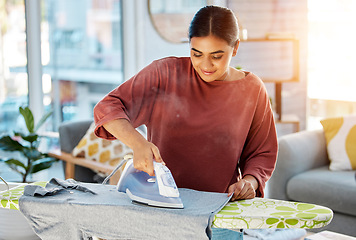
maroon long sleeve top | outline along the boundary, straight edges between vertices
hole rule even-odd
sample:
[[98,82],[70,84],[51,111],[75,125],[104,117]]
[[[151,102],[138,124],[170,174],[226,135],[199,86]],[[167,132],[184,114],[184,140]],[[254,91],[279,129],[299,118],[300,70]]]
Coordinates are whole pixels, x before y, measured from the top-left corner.
[[104,129],[103,124],[115,119],[125,118],[135,127],[145,124],[147,128],[147,138],[159,148],[162,158],[170,169],[178,187],[188,188],[205,191],[220,192],[227,192],[229,186],[237,181],[238,169],[239,165],[243,176],[248,175],[254,176],[258,182],[257,196],[263,196],[265,184],[270,177],[275,166],[277,151],[277,140],[274,120],[268,96],[263,83],[257,76],[249,72],[245,72],[245,78],[232,81],[219,81],[207,82],[203,81],[194,69],[189,57],[170,57],[155,61],[105,96],[96,106],[94,110],[94,117],[96,124],[95,132],[97,136],[108,139],[116,138]]

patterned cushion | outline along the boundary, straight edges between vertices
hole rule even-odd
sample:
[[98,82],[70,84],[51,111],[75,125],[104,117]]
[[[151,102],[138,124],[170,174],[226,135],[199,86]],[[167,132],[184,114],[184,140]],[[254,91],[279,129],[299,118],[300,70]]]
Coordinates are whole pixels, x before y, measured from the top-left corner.
[[112,166],[116,166],[123,160],[125,156],[129,154],[133,154],[132,150],[122,142],[118,140],[107,140],[97,137],[94,133],[95,125],[93,122],[86,133],[75,148],[72,150],[72,155],[76,157],[81,157],[87,159],[91,159],[91,160],[100,162],[100,163]]
[[326,119],[321,121],[324,131],[326,141],[327,145],[327,150],[330,161],[329,170],[356,170],[356,116],[344,116],[346,117],[332,118]]

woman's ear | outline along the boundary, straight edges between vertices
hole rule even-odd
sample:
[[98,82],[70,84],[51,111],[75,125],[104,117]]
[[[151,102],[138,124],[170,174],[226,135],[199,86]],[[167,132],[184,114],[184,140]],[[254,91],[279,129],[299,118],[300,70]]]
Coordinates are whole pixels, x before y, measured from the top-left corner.
[[240,41],[241,40],[237,40],[237,41],[233,49],[233,54],[232,55],[233,57],[236,56],[238,49]]

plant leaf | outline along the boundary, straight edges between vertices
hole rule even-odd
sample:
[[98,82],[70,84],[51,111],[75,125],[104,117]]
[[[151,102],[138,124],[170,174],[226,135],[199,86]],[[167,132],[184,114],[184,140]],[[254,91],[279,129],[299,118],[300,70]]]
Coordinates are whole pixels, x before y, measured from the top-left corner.
[[34,132],[38,132],[37,131],[45,122],[48,118],[52,115],[53,111],[51,111],[47,113],[42,116],[42,117],[37,124],[34,130]]
[[24,140],[29,142],[31,143],[37,141],[38,137],[38,135],[36,134],[30,134],[26,136],[26,135],[21,136]]
[[0,149],[6,151],[22,151],[25,147],[19,143],[20,142],[14,140],[9,136],[5,136],[1,138],[0,139]]
[[46,169],[50,168],[55,161],[57,161],[57,159],[51,158],[45,158],[43,159],[38,160],[34,162],[33,162],[31,171],[29,172],[31,173],[35,173],[43,170]]
[[9,166],[18,166],[25,169],[27,167],[22,162],[16,159],[10,158],[12,159],[0,160]]
[[17,132],[14,132],[15,136],[19,136],[24,140],[31,143],[37,141],[38,137],[38,135],[36,134],[31,133],[27,135]]
[[33,133],[34,131],[34,118],[32,113],[30,109],[28,108],[30,107],[24,107],[26,108],[19,107],[19,111],[24,118],[27,128],[30,133]]
[[42,158],[46,157],[46,156],[35,148],[25,148],[23,152],[26,157],[32,160],[42,159]]

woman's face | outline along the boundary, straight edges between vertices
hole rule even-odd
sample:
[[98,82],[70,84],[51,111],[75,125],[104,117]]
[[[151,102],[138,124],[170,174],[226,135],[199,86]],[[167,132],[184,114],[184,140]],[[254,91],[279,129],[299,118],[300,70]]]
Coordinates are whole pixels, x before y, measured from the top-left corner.
[[191,38],[190,43],[191,50],[190,53],[192,64],[194,68],[202,79],[206,82],[211,82],[217,80],[223,80],[227,79],[228,71],[230,62],[232,57],[236,55],[238,46],[237,43],[235,47],[231,47],[225,40],[219,38],[211,35],[204,37],[195,37]]

